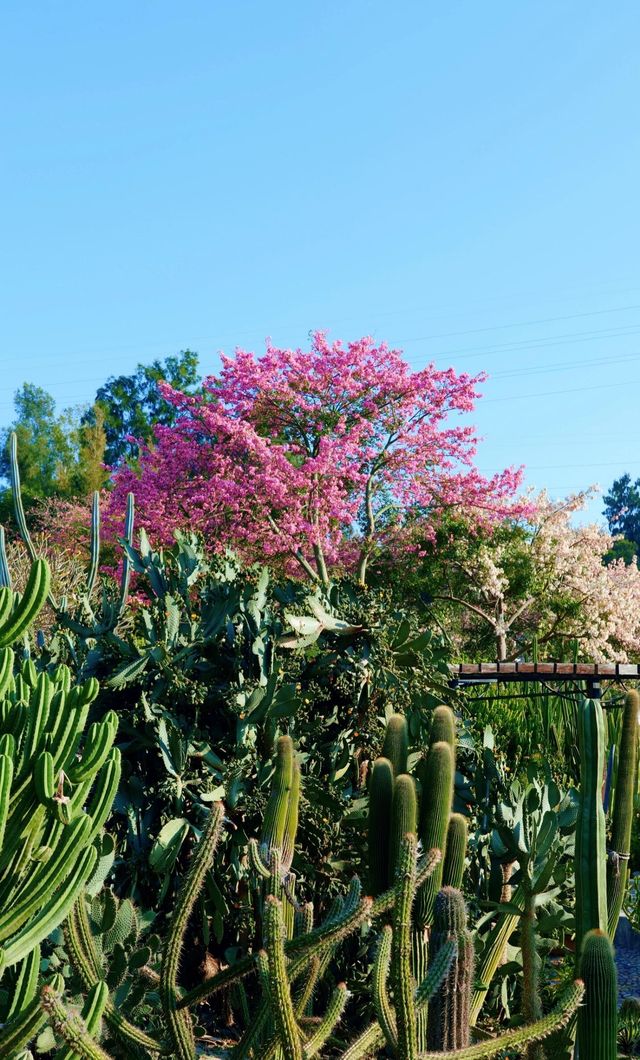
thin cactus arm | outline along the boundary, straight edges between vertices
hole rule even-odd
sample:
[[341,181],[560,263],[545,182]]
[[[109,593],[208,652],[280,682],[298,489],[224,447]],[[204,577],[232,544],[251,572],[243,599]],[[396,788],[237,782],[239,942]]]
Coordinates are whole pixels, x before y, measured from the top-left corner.
[[248,844],[249,862],[256,875],[266,880],[270,879],[271,875],[271,869],[262,858],[257,840],[251,838]]
[[[17,436],[15,432],[11,432],[9,446],[10,480],[15,518],[21,536],[32,562],[35,563],[39,558],[31,537],[26,519],[22,498],[20,474],[17,451]],[[57,611],[58,605],[48,586],[47,598],[52,608]]]
[[[288,971],[292,983],[306,971],[314,956],[322,954],[359,928],[372,914],[373,902],[371,898],[365,897],[355,906],[348,905],[341,916],[324,923],[305,936],[295,937],[285,943],[286,956],[294,958]],[[178,1009],[189,1007],[205,999],[254,971],[256,962],[256,954],[250,954],[185,994],[178,1003]],[[394,897],[391,891],[391,903]]]
[[309,1037],[303,1048],[303,1054],[304,1060],[310,1060],[317,1055],[334,1030],[343,1013],[349,997],[349,993],[345,983],[339,983],[333,992],[329,1000],[325,1014],[320,1023],[315,1030]]
[[[52,1027],[84,1060],[112,1060],[111,1056],[92,1038],[82,1017],[70,1014],[61,999],[60,993],[45,985],[41,992],[40,1003],[44,1012],[48,1017]],[[105,998],[106,984],[102,983],[100,989],[101,999]],[[94,1000],[93,995],[90,1000],[93,1008]]]
[[[131,562],[127,548],[124,548],[123,562],[120,583],[119,597],[117,609],[117,617],[121,616],[126,605],[128,598],[131,574]],[[129,492],[127,496],[124,531],[124,541],[129,547],[133,547],[133,537],[135,518],[135,501],[133,493]]]
[[[88,1035],[93,1039],[100,1038],[102,1016],[109,998],[107,986],[105,982],[99,980],[89,992],[82,1010],[81,1017]],[[56,1060],[78,1060],[82,1056],[69,1044],[66,1049],[56,1055]]]
[[415,997],[417,1009],[420,1009],[425,1006],[440,986],[446,976],[457,953],[457,942],[452,939],[443,945],[432,960],[424,980],[417,988]]
[[38,555],[30,535],[22,501],[21,483],[17,447],[17,433],[12,430],[9,440],[9,452],[10,480],[15,518],[23,541],[33,562],[37,559]]
[[[102,975],[101,963],[90,928],[84,897],[82,895],[75,904],[64,925],[64,935],[71,961],[83,984],[85,990],[89,990],[96,985]],[[128,1043],[144,1049],[153,1054],[157,1053],[168,1055],[172,1052],[172,1047],[165,1043],[158,1042],[124,1017],[109,997],[104,1010],[104,1017],[114,1033]]]
[[355,1041],[350,1044],[344,1052],[340,1055],[339,1060],[368,1060],[373,1057],[377,1057],[379,1049],[383,1047],[385,1040],[384,1034],[378,1022],[373,1022],[361,1033]]
[[566,1026],[579,1005],[584,993],[584,985],[581,980],[576,980],[562,992],[560,999],[552,1012],[533,1023],[504,1032],[497,1037],[457,1050],[442,1052],[424,1052],[419,1054],[419,1060],[485,1060],[507,1049],[516,1049],[543,1041],[556,1031]]
[[397,1030],[398,1051],[404,1060],[415,1060],[418,1052],[418,1041],[415,999],[415,987],[412,974],[411,960],[412,948],[411,940],[412,926],[411,912],[416,890],[417,839],[414,833],[407,833],[401,841],[398,859],[396,893],[393,921],[392,956],[392,978]]
[[212,862],[222,831],[224,808],[222,803],[218,802],[213,807],[187,874],[177,897],[175,906],[162,956],[160,979],[160,995],[163,1010],[178,1060],[192,1060],[196,1056],[192,1022],[188,1012],[178,1011],[178,994],[177,979],[184,938],[190,916]]
[[[417,867],[416,876],[416,888],[419,889],[434,873],[442,861],[442,855],[439,849],[433,848],[428,851]],[[372,901],[371,918],[382,915],[392,909],[395,901],[395,888],[391,887]]]
[[[28,1045],[45,1024],[47,1017],[41,1006],[40,998],[36,997],[16,1015],[5,1023],[0,1029],[0,1056],[10,1057],[18,1053]],[[64,988],[64,981],[61,975],[56,975],[51,984],[51,990],[61,993]]]
[[269,969],[269,991],[272,1001],[272,1011],[282,1053],[284,1060],[303,1060],[302,1042],[294,1011],[284,949],[284,926],[281,903],[274,895],[268,895],[265,901],[264,914],[265,947],[267,952]]
[[88,599],[90,598],[95,584],[99,568],[100,550],[100,494],[97,490],[93,492],[92,502],[90,532],[90,555],[89,564],[87,572],[86,595]]
[[393,930],[390,925],[385,925],[381,934],[374,962],[372,974],[372,991],[376,1015],[388,1046],[394,1054],[397,1050],[398,1042],[397,1027],[395,1017],[388,993],[388,980],[391,961]]
[[5,529],[0,523],[0,587],[11,589],[12,585],[12,581],[8,561],[6,550]]

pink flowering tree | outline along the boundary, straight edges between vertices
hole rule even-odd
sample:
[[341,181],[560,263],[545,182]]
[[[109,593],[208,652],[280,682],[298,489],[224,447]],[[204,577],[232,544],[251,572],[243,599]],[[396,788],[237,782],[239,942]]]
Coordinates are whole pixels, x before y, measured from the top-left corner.
[[364,585],[371,556],[382,548],[409,542],[413,525],[434,527],[441,513],[455,506],[479,524],[489,524],[511,510],[520,473],[510,468],[486,480],[473,465],[477,437],[470,424],[454,421],[473,409],[482,375],[473,377],[429,366],[412,372],[400,353],[367,337],[351,343],[329,342],[323,333],[314,333],[309,351],[282,349],[269,345],[261,358],[239,349],[233,358],[222,357],[222,372],[205,380],[202,396],[188,396],[161,384],[163,396],[175,405],[180,415],[174,427],[157,427],[153,444],[141,447],[137,469],[124,466],[115,471],[111,510],[119,512],[129,489],[135,493],[139,521],[154,538],[169,541],[174,530],[186,525],[203,533],[213,550],[230,546],[246,557],[297,563],[314,580],[328,586],[332,568],[349,569]]
[[495,657],[499,662],[530,650],[535,635],[543,652],[567,659],[573,639],[578,641],[582,655],[594,661],[620,660],[640,654],[640,570],[636,563],[625,565],[623,558],[604,563],[614,539],[597,524],[575,525],[574,515],[582,509],[592,490],[553,502],[544,491],[529,500],[525,517],[507,521],[491,535],[458,533],[442,563],[443,582],[434,596],[455,606],[463,617],[461,642],[474,641],[474,633],[488,632],[495,646]]

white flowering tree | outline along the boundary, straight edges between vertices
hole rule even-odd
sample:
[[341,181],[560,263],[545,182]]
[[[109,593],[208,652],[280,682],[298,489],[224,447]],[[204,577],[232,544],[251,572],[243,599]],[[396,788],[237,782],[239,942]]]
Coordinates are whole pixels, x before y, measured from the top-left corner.
[[461,610],[461,621],[471,640],[483,631],[492,637],[498,662],[517,657],[531,647],[535,635],[548,656],[567,657],[571,641],[578,640],[582,657],[596,661],[623,660],[640,655],[640,570],[635,562],[625,566],[624,559],[615,559],[607,565],[604,561],[613,546],[613,537],[596,524],[573,526],[572,516],[583,507],[593,490],[554,503],[545,492],[531,498],[527,518],[506,522],[491,535],[457,535],[443,565],[443,580],[434,597]]

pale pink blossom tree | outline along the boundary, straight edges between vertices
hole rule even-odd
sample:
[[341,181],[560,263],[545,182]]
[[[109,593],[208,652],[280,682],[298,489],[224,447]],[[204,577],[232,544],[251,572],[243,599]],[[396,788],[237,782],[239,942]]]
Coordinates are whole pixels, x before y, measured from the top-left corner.
[[438,598],[457,605],[480,625],[492,633],[498,662],[530,648],[535,634],[542,648],[565,656],[571,641],[578,640],[582,655],[596,661],[619,660],[640,654],[640,570],[635,563],[626,566],[622,559],[604,563],[614,539],[597,524],[576,525],[571,521],[592,494],[591,490],[553,502],[544,491],[528,500],[526,516],[507,524],[492,535],[459,535],[445,564],[447,587],[438,593]]
[[262,357],[238,349],[234,357],[222,359],[222,372],[205,380],[203,396],[187,396],[162,384],[162,393],[181,413],[175,426],[157,428],[153,445],[141,446],[138,467],[116,469],[110,510],[118,513],[129,490],[135,492],[138,521],[155,539],[170,540],[173,530],[186,525],[203,533],[213,550],[231,546],[246,557],[298,562],[309,577],[328,586],[332,569],[349,567],[364,585],[370,556],[393,540],[404,539],[417,518],[432,529],[440,513],[455,505],[478,524],[487,525],[511,511],[521,472],[510,468],[486,480],[473,465],[477,439],[472,425],[450,421],[472,411],[484,375],[471,376],[429,366],[414,373],[399,352],[366,337],[352,343],[331,342],[320,332],[313,334],[309,351],[280,349],[269,344]]

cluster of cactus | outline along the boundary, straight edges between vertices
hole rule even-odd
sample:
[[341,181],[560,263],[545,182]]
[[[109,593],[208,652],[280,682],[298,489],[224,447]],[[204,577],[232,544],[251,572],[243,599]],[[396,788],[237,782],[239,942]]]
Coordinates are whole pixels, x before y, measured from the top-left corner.
[[[35,1003],[42,943],[64,920],[91,877],[100,872],[101,834],[112,805],[120,777],[120,753],[114,746],[118,720],[112,711],[86,729],[91,704],[99,693],[96,680],[73,686],[70,670],[62,665],[51,673],[39,671],[28,654],[20,666],[10,646],[0,650],[0,888],[2,912],[0,916],[0,987],[13,989],[2,1017],[4,1026],[0,1032],[0,1055],[11,1056],[17,1042],[29,1039],[34,1027],[43,1021]],[[34,563],[28,584],[39,585],[37,599],[43,604],[48,580],[46,565]],[[31,604],[30,625],[38,613]],[[26,590],[16,611],[28,597]]]
[[[580,707],[582,777],[579,807],[567,795],[552,806],[545,785],[531,783],[516,803],[514,819],[499,826],[495,835],[510,868],[517,864],[519,884],[510,896],[510,911],[499,912],[474,973],[473,943],[464,920],[464,904],[460,890],[467,833],[450,810],[455,761],[455,718],[445,706],[433,712],[429,749],[420,766],[417,784],[406,773],[407,753],[406,730],[397,715],[388,723],[384,756],[376,760],[372,772],[370,794],[370,878],[373,886],[386,886],[401,869],[396,852],[407,827],[417,818],[424,847],[444,850],[443,863],[416,892],[413,923],[411,976],[419,983],[442,947],[443,939],[457,937],[457,955],[430,1004],[415,1010],[415,1055],[425,1055],[427,1048],[474,1050],[469,1056],[480,1056],[479,1045],[469,1046],[469,1031],[475,1024],[486,992],[510,936],[519,928],[525,986],[522,993],[527,1025],[542,1026],[545,1020],[539,999],[535,907],[548,886],[575,828],[576,952],[579,956],[578,971],[586,986],[586,1000],[577,1019],[581,1056],[609,1058],[616,1055],[616,1006],[609,1000],[616,995],[616,967],[607,930],[607,907],[605,831],[602,791],[604,752],[602,709],[598,701],[583,700]],[[620,758],[631,775],[637,749],[637,733],[629,719],[637,726],[637,701],[635,695],[627,697]],[[634,780],[619,785],[617,843],[628,842],[628,791],[634,791]],[[609,884],[609,929],[616,930],[611,911],[619,900],[618,877],[612,898]],[[535,1036],[518,1038],[519,1045],[527,1043],[529,1056],[537,1055]],[[390,1005],[376,1003],[380,1026]],[[408,1042],[403,1039],[402,1050],[393,1055],[405,1056]],[[600,1029],[595,1039],[590,1029],[597,1023]]]

